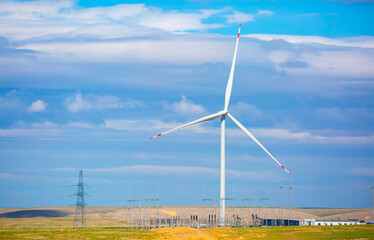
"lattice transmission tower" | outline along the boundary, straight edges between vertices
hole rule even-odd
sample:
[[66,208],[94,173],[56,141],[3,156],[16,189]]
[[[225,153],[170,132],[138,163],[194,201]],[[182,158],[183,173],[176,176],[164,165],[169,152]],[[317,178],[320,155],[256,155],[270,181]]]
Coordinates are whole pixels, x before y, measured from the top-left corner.
[[77,192],[75,195],[77,196],[77,200],[75,205],[76,207],[75,216],[73,226],[75,228],[83,228],[81,229],[87,228],[87,221],[85,207],[86,206],[85,197],[86,194],[84,189],[85,185],[83,181],[83,172],[81,169],[79,172],[79,179],[77,184],[75,185],[78,187]]
[[371,185],[369,186],[371,190],[371,201],[372,215],[372,221],[374,221],[374,185]]
[[280,213],[281,223],[282,227],[284,225],[284,221],[283,208],[283,191],[284,187],[282,183],[280,186]]
[[290,219],[293,219],[293,190],[294,186],[292,184],[289,186],[290,192]]

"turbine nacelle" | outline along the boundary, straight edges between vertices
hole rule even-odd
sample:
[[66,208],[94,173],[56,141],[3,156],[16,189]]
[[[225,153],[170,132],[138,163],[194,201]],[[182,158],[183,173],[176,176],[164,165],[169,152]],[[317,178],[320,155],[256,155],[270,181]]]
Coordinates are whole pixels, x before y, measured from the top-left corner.
[[218,112],[221,113],[221,116],[224,116],[228,114],[228,111],[226,110],[222,110]]

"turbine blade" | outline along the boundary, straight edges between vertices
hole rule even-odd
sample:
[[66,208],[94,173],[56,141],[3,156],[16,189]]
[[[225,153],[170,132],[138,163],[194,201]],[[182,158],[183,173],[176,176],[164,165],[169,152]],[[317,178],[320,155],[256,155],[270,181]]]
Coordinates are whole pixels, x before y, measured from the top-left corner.
[[235,66],[237,51],[239,38],[240,34],[241,24],[240,24],[237,38],[235,50],[232,63],[231,69],[227,85],[226,90],[225,99],[225,103],[224,110],[227,111],[230,100],[232,88],[234,75]]
[[234,118],[231,114],[227,113],[227,116],[242,130],[255,142],[270,156],[273,160],[289,174],[292,176],[292,174],[278,161],[275,158],[252,134],[239,122]]
[[197,124],[205,122],[213,119],[223,115],[226,113],[221,111],[215,114],[209,115],[205,117],[199,119],[183,125],[167,131],[154,136],[149,139],[152,139],[168,133],[184,128]]

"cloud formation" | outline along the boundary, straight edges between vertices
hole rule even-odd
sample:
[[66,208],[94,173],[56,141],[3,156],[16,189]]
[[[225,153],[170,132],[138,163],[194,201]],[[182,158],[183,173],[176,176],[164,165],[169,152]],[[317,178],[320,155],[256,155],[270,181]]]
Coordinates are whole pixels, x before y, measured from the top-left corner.
[[[68,74],[67,79],[75,78],[65,71],[66,67],[77,68],[76,63],[84,64],[75,71],[90,72],[95,71],[91,64],[108,64],[117,63],[124,64],[127,68],[124,73],[137,76],[136,84],[149,86],[157,81],[148,79],[158,75],[146,76],[146,71],[138,74],[139,70],[131,67],[138,63],[156,66],[153,71],[164,71],[158,67],[163,64],[169,69],[171,64],[175,68],[193,65],[211,64],[214,71],[214,64],[231,64],[233,45],[232,37],[236,35],[236,30],[231,36],[204,34],[196,34],[195,31],[204,31],[208,29],[225,27],[230,23],[252,21],[258,16],[275,17],[277,13],[264,9],[251,13],[238,12],[231,8],[187,10],[164,10],[143,4],[122,4],[106,7],[77,8],[74,1],[58,1],[54,3],[43,4],[39,1],[25,2],[3,1],[0,10],[0,34],[8,39],[7,52],[17,53],[18,58],[6,58],[0,76],[5,79],[15,75],[20,78],[26,76],[47,75],[45,68],[60,76]],[[346,83],[357,81],[371,83],[366,79],[373,79],[374,71],[372,67],[374,43],[373,37],[330,38],[318,36],[308,36],[277,34],[246,34],[242,30],[242,39],[239,45],[238,66],[248,66],[246,75],[261,79],[269,79],[269,91],[308,91],[321,92],[321,83],[329,92],[341,88],[336,80]],[[132,77],[120,77],[116,76],[107,79],[121,86],[135,83]],[[87,111],[96,107],[82,102],[70,107],[72,111]],[[180,86],[175,82],[160,76],[158,80]],[[215,22],[216,17],[225,17],[226,23]],[[45,84],[58,84],[46,81],[42,83],[37,78],[36,83]],[[114,74],[106,66],[102,71]],[[180,77],[180,69],[175,69],[176,77]],[[14,81],[8,81],[7,86],[14,86]],[[92,79],[98,78],[97,74],[92,73]],[[23,69],[16,73],[11,69]],[[283,83],[274,79],[284,79]],[[30,56],[38,56],[30,60]],[[102,79],[96,80],[104,84]],[[193,83],[197,81],[188,79]],[[22,3],[26,6],[21,8]]]
[[[66,131],[65,126],[89,131],[87,136],[94,136],[104,138],[116,136],[117,137],[126,137],[124,135],[106,131],[111,129],[121,131],[133,132],[140,136],[150,135],[174,128],[183,124],[182,122],[175,122],[169,123],[158,120],[117,120],[105,120],[104,124],[96,125],[86,122],[69,122],[63,126],[46,121],[46,122],[23,123],[16,127],[8,129],[0,129],[0,137],[15,137],[38,138],[45,138],[74,137],[77,133],[73,131]],[[261,141],[261,139],[271,139],[302,143],[329,144],[374,144],[374,135],[359,135],[356,133],[344,135],[338,132],[331,131],[324,134],[325,135],[306,131],[293,132],[286,129],[266,128],[250,128],[250,132]],[[179,131],[173,134],[178,134],[182,131],[185,137],[198,134],[219,135],[221,130],[217,127],[212,127],[201,125],[198,125]],[[246,135],[239,128],[227,128],[227,136],[236,139],[248,139]],[[92,131],[92,129],[96,129],[101,131]],[[191,138],[190,141],[194,141],[195,138]]]
[[[90,173],[99,173],[103,174],[108,173],[125,173],[132,174],[130,173],[145,174],[153,174],[156,172],[161,175],[175,175],[179,176],[182,175],[184,176],[195,175],[193,176],[200,175],[215,177],[219,176],[220,170],[219,168],[203,167],[193,166],[189,166],[155,165],[133,165],[129,166],[122,166],[111,168],[92,168],[84,169],[85,172]],[[237,179],[253,178],[260,179],[263,181],[271,182],[275,180],[269,180],[273,173],[272,171],[267,170],[245,171],[229,169],[225,169],[229,177],[234,177]],[[54,169],[49,169],[46,171],[61,172],[76,172],[80,169],[68,168],[56,168]],[[38,171],[42,172],[43,170]]]
[[81,93],[77,93],[74,97],[68,97],[64,102],[64,104],[69,111],[72,112],[87,111],[91,110],[93,106],[92,105],[89,101],[84,100]]
[[206,113],[206,112],[205,108],[200,105],[194,103],[190,100],[189,100],[184,96],[182,96],[180,101],[179,102],[175,102],[170,105],[164,104],[164,107],[168,109],[172,109],[175,112],[179,114],[186,115],[197,115],[201,114]]
[[135,108],[143,106],[143,104],[141,101],[133,100],[129,99],[125,101],[123,101],[119,98],[111,95],[107,95],[103,96],[90,94],[84,96],[79,92],[74,95],[76,96],[65,98],[64,105],[69,111],[74,113],[82,111],[99,110],[112,109],[131,108]]
[[31,112],[41,112],[45,111],[47,106],[48,106],[48,103],[45,102],[41,100],[36,100],[34,103],[33,101],[30,107],[29,105],[28,111]]
[[[181,11],[163,11],[162,9],[154,7],[149,7],[144,4],[121,4],[105,7],[79,8],[74,6],[75,1],[44,1],[39,1],[22,2],[12,1],[2,1],[0,4],[0,19],[6,20],[8,25],[0,24],[1,28],[0,33],[8,36],[12,40],[16,40],[36,38],[40,39],[57,38],[72,38],[82,36],[93,36],[106,39],[122,37],[131,35],[133,36],[142,35],[147,32],[152,32],[156,29],[168,31],[177,31],[200,30],[211,28],[219,27],[221,24],[204,24],[202,21],[217,13],[221,12],[221,10],[200,10],[187,12]],[[146,32],[137,30],[136,26],[140,26],[147,29]],[[32,22],[27,20],[32,18]]]
[[362,176],[370,177],[374,177],[374,168],[366,167],[368,168],[355,168],[351,170],[351,172],[353,175]]
[[2,111],[9,110],[13,110],[21,108],[22,106],[23,105],[21,100],[18,95],[16,90],[13,90],[8,92],[2,96],[0,96],[0,110],[4,110]]
[[[374,40],[372,36],[370,11],[374,5],[353,6],[322,2],[300,4],[297,13],[291,11],[285,1],[279,1],[275,9],[271,2],[252,1],[250,8],[242,7],[243,2],[205,2],[201,5],[210,9],[201,9],[187,2],[169,2],[156,7],[146,4],[121,4],[90,2],[89,7],[78,1],[4,1],[0,2],[0,113],[0,135],[4,169],[0,177],[9,180],[18,176],[17,165],[25,168],[66,167],[58,174],[75,176],[70,180],[75,184],[77,167],[87,170],[88,177],[100,175],[113,182],[135,181],[134,186],[147,195],[146,187],[139,187],[139,181],[149,186],[159,171],[169,188],[174,184],[178,190],[185,181],[175,181],[170,185],[170,177],[187,176],[196,182],[191,188],[194,193],[206,174],[212,182],[210,189],[218,191],[217,182],[219,175],[219,119],[176,132],[153,142],[146,140],[155,134],[219,110],[230,69],[239,22],[249,22],[242,26],[230,112],[260,141],[291,170],[295,172],[295,180],[300,186],[334,181],[347,187],[345,179],[364,182],[372,175],[371,156],[363,153],[370,152],[374,143],[373,125],[374,117],[371,101],[374,88]],[[248,189],[248,178],[257,181],[281,181],[275,174],[281,171],[255,143],[231,122],[227,121],[228,175],[235,176],[240,194],[247,195],[253,190],[263,196],[275,191],[264,191],[269,185],[263,185]],[[319,185],[314,192],[300,192],[304,202],[316,200],[321,193]],[[30,192],[18,191],[19,193],[39,199],[44,188],[27,188]],[[31,102],[35,103],[33,110],[42,111],[43,105],[35,100],[44,101],[44,114],[30,114]],[[107,191],[118,193],[118,188],[108,190],[108,184],[103,184],[102,196]],[[268,169],[266,164],[275,168],[274,174],[254,170]],[[45,173],[54,181],[57,172],[49,169]],[[340,195],[330,187],[332,201]],[[23,188],[26,182],[20,178],[16,185]],[[193,195],[185,192],[186,196],[178,195],[190,201]],[[10,195],[0,185],[1,194]],[[356,197],[352,202],[366,201]],[[332,8],[337,14],[326,13]],[[310,200],[308,193],[317,197]],[[310,13],[311,5],[316,12]],[[254,156],[239,156],[250,153]],[[265,33],[285,33],[270,35]],[[159,104],[163,99],[167,104]],[[141,179],[132,177],[142,175]]]
[[234,13],[230,15],[226,15],[227,21],[229,23],[245,23],[253,20],[254,19],[254,15],[252,14],[248,14],[240,12],[236,12],[236,10]]
[[290,43],[294,43],[301,44],[299,43],[308,44],[318,44],[335,46],[348,47],[372,48],[374,48],[374,37],[370,37],[368,36],[364,37],[346,38],[330,38],[319,36],[313,36],[293,35],[271,34],[245,34],[240,37],[245,37],[254,38],[266,41],[277,40],[281,39],[286,41]]

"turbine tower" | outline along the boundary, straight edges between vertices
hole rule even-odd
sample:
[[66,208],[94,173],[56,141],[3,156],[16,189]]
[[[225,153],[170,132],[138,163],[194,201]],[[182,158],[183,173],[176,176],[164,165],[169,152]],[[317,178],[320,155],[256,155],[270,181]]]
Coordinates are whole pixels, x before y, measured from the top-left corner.
[[226,116],[230,119],[246,134],[258,145],[281,167],[289,174],[292,175],[282,164],[273,157],[270,153],[250,132],[238,121],[228,112],[228,108],[230,100],[232,90],[234,74],[235,65],[237,52],[240,33],[241,24],[240,24],[236,42],[236,44],[232,64],[230,73],[226,89],[224,109],[216,113],[199,119],[175,128],[154,136],[149,139],[151,139],[178,130],[197,124],[209,121],[219,117],[221,118],[221,151],[220,174],[220,225],[223,226],[225,225],[225,126]]

